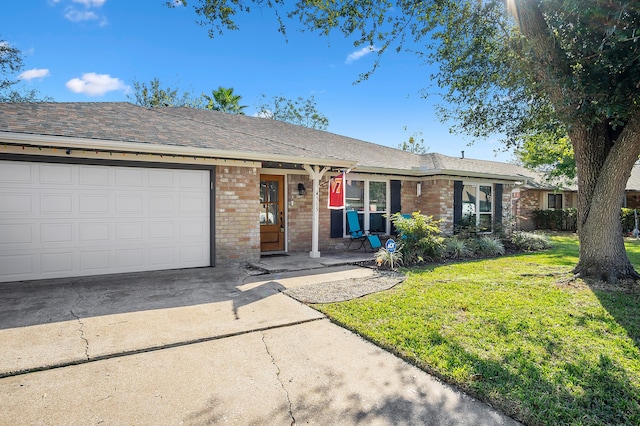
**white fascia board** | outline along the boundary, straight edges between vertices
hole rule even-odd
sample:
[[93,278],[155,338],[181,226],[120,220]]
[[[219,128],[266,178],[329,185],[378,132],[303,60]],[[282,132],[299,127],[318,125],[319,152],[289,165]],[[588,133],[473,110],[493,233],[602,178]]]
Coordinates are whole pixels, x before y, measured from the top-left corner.
[[265,161],[328,166],[342,168],[352,168],[355,163],[347,160],[292,156],[262,153],[255,153],[244,151],[234,151],[176,145],[170,145],[134,142],[126,142],[107,140],[30,134],[7,132],[0,132],[0,143],[50,147],[91,150],[102,150],[164,155],[194,156],[240,160],[259,162]]
[[442,169],[397,169],[366,167],[359,167],[353,170],[354,173],[371,173],[406,176],[419,178],[424,177],[446,176],[462,178],[477,178],[499,180],[511,182],[515,181],[519,182],[532,180],[525,176],[519,176],[466,171]]

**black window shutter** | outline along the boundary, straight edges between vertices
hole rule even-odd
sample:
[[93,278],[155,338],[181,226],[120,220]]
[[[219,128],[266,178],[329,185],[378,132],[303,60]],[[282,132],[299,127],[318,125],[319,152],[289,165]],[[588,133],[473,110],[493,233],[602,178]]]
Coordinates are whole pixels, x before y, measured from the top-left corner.
[[[401,200],[401,195],[402,181],[398,180],[390,180],[390,213],[393,214],[398,213],[402,211]],[[391,234],[393,235],[398,234],[392,222],[391,224]]]
[[343,209],[332,209],[330,217],[330,238],[343,238],[344,234],[343,233]]
[[454,222],[454,226],[458,225],[462,218],[462,201],[463,181],[454,181],[454,218],[453,216]]
[[495,204],[494,221],[497,227],[498,227],[498,231],[502,229],[503,209],[502,203],[503,195],[503,184],[495,184]]
[[502,223],[503,208],[502,204],[503,192],[503,184],[495,184],[495,219],[496,223]]
[[401,203],[401,188],[402,182],[399,180],[390,180],[390,208],[391,214],[397,213],[402,211]]

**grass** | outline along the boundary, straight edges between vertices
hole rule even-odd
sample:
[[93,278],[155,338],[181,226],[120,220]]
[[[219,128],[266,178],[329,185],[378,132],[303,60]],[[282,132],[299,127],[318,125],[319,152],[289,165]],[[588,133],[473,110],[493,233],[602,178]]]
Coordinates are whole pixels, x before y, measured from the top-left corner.
[[[574,236],[553,236],[554,249],[548,251],[474,261],[462,262],[410,270],[406,281],[393,289],[351,301],[314,306],[335,321],[425,370],[460,388],[528,425],[639,425],[640,419],[640,285],[620,286],[612,289],[598,283],[572,279],[571,269],[578,259],[578,242]],[[628,255],[637,268],[640,264],[640,242],[631,239],[627,244]]]

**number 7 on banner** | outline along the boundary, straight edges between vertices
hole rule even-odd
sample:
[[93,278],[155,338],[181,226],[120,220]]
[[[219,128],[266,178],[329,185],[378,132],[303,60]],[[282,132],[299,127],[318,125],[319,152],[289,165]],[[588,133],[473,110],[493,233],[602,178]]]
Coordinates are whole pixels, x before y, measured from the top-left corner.
[[329,192],[328,209],[343,209],[345,205],[344,182],[345,176],[344,172],[336,177],[330,178],[329,187]]

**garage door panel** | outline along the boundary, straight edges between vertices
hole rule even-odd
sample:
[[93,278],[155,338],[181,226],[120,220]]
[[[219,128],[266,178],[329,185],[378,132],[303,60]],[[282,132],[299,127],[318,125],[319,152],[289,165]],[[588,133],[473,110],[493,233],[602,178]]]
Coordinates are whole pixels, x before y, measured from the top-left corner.
[[108,250],[95,250],[93,251],[82,251],[80,254],[80,270],[86,272],[90,272],[97,273],[101,270],[108,272],[111,266],[110,257],[111,252]]
[[42,223],[40,226],[40,242],[44,245],[52,243],[70,243],[74,242],[74,231],[75,225],[70,223]]
[[42,193],[40,196],[40,211],[43,215],[56,214],[68,214],[73,213],[74,203],[74,196],[70,193]]
[[8,162],[0,168],[0,184],[4,183],[23,184],[29,184],[33,182],[32,163],[15,163],[17,162],[9,163]]
[[29,224],[17,224],[0,224],[0,245],[3,245],[5,249],[16,249],[23,245],[27,245],[33,243],[33,225]]
[[0,214],[11,214],[18,213],[28,215],[32,215],[34,212],[34,195],[18,193],[0,193]]
[[105,215],[110,213],[110,207],[111,203],[109,195],[97,195],[79,194],[79,213],[84,214],[94,214]]
[[74,258],[76,254],[74,250],[67,250],[63,251],[42,253],[40,257],[40,270],[42,274],[46,276],[50,274],[61,273],[59,272],[72,273],[74,270]]
[[75,169],[70,165],[41,165],[40,168],[39,179],[40,183],[46,185],[50,184],[61,185],[71,185],[73,182],[73,174]]
[[109,167],[91,166],[79,166],[79,180],[78,182],[80,186],[109,186]]
[[149,169],[129,168],[115,168],[115,180],[116,186],[123,186],[127,188],[139,188],[143,187],[143,171]]
[[[210,265],[209,171],[114,167],[69,164],[21,163],[0,161],[0,282],[33,279],[206,266]],[[9,174],[5,170],[12,170],[16,174]]]

